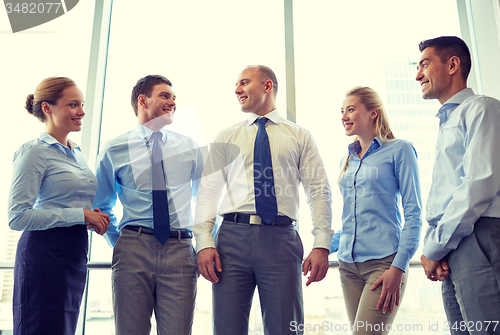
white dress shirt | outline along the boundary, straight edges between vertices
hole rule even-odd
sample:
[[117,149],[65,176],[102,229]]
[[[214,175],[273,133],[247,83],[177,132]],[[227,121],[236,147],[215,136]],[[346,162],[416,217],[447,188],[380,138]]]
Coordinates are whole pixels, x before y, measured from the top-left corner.
[[[287,216],[294,220],[298,220],[299,198],[299,186],[302,182],[311,210],[314,240],[314,248],[324,248],[329,250],[333,232],[330,228],[331,224],[331,192],[324,166],[311,134],[303,128],[281,117],[276,109],[265,115],[269,120],[266,125],[271,151],[276,195],[279,215]],[[254,189],[253,164],[254,143],[259,125],[255,121],[259,116],[251,113],[248,119],[224,130],[219,133],[210,147],[210,152],[200,185],[193,230],[197,244],[197,251],[215,246],[212,234],[216,216],[234,212],[250,214],[256,214]]]

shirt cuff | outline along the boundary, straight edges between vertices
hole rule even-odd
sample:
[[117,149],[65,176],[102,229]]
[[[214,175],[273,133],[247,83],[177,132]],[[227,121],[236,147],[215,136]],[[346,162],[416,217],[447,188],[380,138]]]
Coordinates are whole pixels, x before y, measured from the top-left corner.
[[197,253],[202,250],[208,248],[215,248],[215,243],[212,234],[202,234],[204,235],[196,236],[196,251]]
[[85,220],[83,208],[67,208],[65,209],[66,213],[66,227],[72,226],[78,224],[85,224]]
[[391,265],[400,269],[405,273],[408,268],[410,260],[407,256],[400,252],[398,252],[395,257]]
[[313,249],[316,248],[322,248],[327,249],[330,253],[331,244],[334,233],[333,229],[328,228],[324,228],[320,230],[313,231],[314,235],[314,240]]
[[430,260],[434,261],[438,261],[444,258],[449,252],[453,250],[454,249],[446,249],[440,248],[436,245],[434,244],[430,241],[429,241],[424,245],[423,252],[424,256]]

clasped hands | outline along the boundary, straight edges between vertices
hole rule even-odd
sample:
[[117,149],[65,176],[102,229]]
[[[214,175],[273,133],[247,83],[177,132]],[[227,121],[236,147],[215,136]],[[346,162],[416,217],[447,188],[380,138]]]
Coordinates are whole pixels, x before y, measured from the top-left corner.
[[420,259],[426,275],[429,280],[434,281],[444,281],[449,274],[449,267],[447,262],[444,258],[438,261],[433,261],[429,259],[422,255]]
[[88,223],[87,228],[92,228],[97,234],[102,235],[107,231],[110,222],[110,218],[108,214],[100,212],[99,208],[95,208],[93,211],[84,209],[84,218],[86,223]]

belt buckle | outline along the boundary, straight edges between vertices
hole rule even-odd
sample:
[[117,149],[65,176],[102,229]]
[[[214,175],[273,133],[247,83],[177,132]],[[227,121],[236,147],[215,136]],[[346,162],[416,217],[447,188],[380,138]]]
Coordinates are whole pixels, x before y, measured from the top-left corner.
[[256,215],[249,215],[249,224],[254,225],[260,225],[262,224],[262,220],[261,220],[260,216]]

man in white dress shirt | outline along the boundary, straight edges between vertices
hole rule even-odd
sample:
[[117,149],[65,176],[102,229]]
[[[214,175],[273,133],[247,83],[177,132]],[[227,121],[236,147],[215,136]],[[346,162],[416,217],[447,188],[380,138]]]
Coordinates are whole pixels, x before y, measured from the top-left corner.
[[[323,164],[311,134],[303,128],[281,117],[275,107],[277,88],[276,76],[270,68],[263,66],[251,66],[242,71],[237,81],[235,93],[243,112],[248,113],[248,119],[218,133],[212,147],[200,185],[193,231],[197,240],[198,267],[201,274],[213,284],[214,334],[220,335],[224,334],[233,335],[248,334],[248,323],[251,304],[256,285],[259,293],[265,334],[300,334],[298,325],[303,324],[303,311],[301,273],[309,276],[307,284],[322,280],[327,273],[329,248],[333,232],[330,228],[331,222],[331,194]],[[294,223],[298,218],[298,188],[302,181],[311,209],[314,240],[313,249],[302,265],[303,247]],[[217,213],[224,218],[214,242],[212,232]]]

